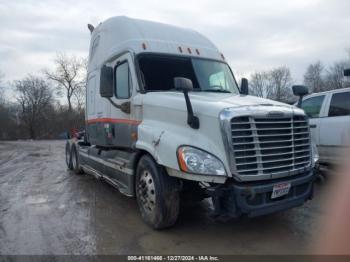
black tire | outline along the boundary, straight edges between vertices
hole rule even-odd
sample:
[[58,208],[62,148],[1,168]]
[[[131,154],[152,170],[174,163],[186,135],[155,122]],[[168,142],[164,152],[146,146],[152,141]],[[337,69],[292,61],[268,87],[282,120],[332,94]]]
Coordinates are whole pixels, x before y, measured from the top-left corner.
[[72,170],[77,174],[82,174],[83,172],[83,171],[80,165],[79,158],[76,147],[73,144],[71,152],[71,156]]
[[152,157],[148,155],[143,155],[140,160],[137,167],[135,188],[137,201],[138,203],[142,218],[146,223],[155,229],[160,229],[169,227],[174,225],[178,217],[180,204],[179,189],[179,181],[175,178],[169,176],[164,169],[155,162]]
[[65,154],[65,159],[67,167],[70,170],[72,170],[72,163],[71,148],[69,142],[66,143]]

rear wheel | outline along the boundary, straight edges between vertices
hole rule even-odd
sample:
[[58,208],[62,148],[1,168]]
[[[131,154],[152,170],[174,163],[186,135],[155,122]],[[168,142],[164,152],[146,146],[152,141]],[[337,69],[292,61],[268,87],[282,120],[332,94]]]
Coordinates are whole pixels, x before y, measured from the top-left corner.
[[82,174],[83,172],[82,168],[81,168],[78,155],[77,150],[75,146],[72,146],[71,152],[71,156],[72,170],[77,174]]
[[65,158],[66,164],[69,170],[72,170],[72,162],[71,151],[71,147],[69,143],[69,142],[66,143],[65,154]]
[[156,229],[161,229],[174,225],[178,217],[180,204],[179,191],[179,184],[177,179],[169,176],[164,169],[156,163],[151,156],[145,155],[139,161],[136,174],[136,194],[137,200],[142,217],[145,222]]

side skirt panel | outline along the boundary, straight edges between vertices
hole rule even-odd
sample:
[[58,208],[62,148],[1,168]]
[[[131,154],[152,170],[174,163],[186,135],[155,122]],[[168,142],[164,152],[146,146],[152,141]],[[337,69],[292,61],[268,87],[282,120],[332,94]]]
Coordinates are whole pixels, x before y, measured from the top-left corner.
[[85,148],[83,147],[79,149],[79,154],[81,162],[82,167],[85,172],[93,175],[106,181],[119,190],[123,194],[131,197],[135,195],[134,184],[134,179],[133,160],[136,153],[132,153],[114,149],[113,150],[103,149],[104,150],[94,147]]

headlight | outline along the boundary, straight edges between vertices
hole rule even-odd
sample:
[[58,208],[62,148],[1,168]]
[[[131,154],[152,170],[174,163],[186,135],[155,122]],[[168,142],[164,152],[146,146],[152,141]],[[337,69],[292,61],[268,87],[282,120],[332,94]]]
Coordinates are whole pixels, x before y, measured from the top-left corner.
[[314,167],[317,162],[318,162],[319,158],[318,150],[316,145],[313,141],[311,144],[312,150],[312,164]]
[[200,174],[207,175],[212,175],[225,176],[226,174],[225,169],[222,163],[219,159],[212,155],[202,150],[187,146],[183,146],[178,149],[177,153],[180,169],[185,172],[190,173]]

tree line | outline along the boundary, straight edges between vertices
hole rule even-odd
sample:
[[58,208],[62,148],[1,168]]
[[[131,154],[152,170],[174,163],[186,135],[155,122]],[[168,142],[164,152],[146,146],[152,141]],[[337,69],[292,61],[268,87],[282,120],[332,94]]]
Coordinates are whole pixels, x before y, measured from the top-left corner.
[[[5,91],[2,84],[4,74],[0,71],[0,140],[11,139],[47,139],[66,138],[73,128],[79,130],[84,128],[85,91],[87,72],[87,59],[61,54],[57,54],[53,61],[55,66],[53,70],[45,69],[40,74],[27,76],[11,83],[7,94],[13,94],[15,101],[8,102],[4,98]],[[292,104],[297,98],[292,95],[291,86],[295,83],[287,66],[281,66],[273,69],[253,73],[250,77],[250,94],[261,97]],[[350,67],[350,47],[347,52],[348,57],[327,67],[320,61],[310,64],[307,68],[304,75],[304,84],[309,87],[310,93],[349,87],[350,81],[343,77],[343,72],[346,67]]]
[[87,66],[86,59],[70,56],[63,54],[58,54],[54,60],[55,69],[51,71],[47,69],[43,70],[41,74],[33,75],[30,74],[21,79],[12,81],[6,93],[14,96],[15,101],[6,101],[4,98],[5,91],[1,84],[4,75],[0,72],[0,140],[11,139],[42,139],[65,138],[71,133],[73,129],[82,129],[84,125],[85,90],[87,71]]
[[[250,77],[250,94],[261,97],[283,102],[288,103],[292,103],[297,99],[293,96],[291,88],[293,84],[296,84],[291,75],[290,69],[284,65],[276,68],[259,72],[254,72]],[[343,76],[344,69],[350,67],[350,48],[346,51],[347,55],[342,60],[334,62],[333,64],[327,67],[320,61],[316,61],[308,66],[304,74],[304,83],[309,89],[310,93],[320,92],[348,87],[350,86],[350,81]]]

